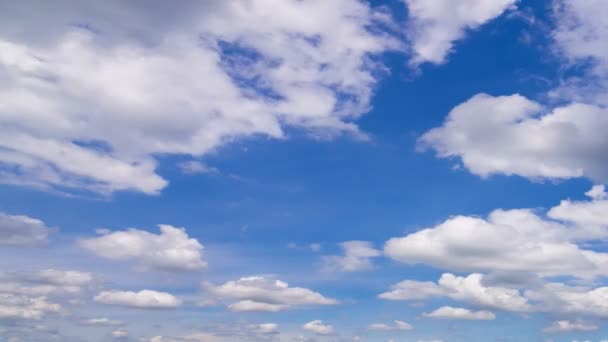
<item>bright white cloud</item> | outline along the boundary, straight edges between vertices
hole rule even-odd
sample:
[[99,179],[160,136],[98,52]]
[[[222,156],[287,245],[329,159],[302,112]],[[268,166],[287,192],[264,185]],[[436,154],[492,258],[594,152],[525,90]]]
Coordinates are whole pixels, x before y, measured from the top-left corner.
[[318,335],[329,335],[333,333],[334,329],[332,325],[324,324],[323,321],[319,320],[314,320],[303,325],[302,327],[303,329],[314,333]]
[[430,313],[425,313],[424,316],[426,317],[440,319],[448,319],[471,320],[493,320],[497,317],[491,312],[487,311],[473,311],[463,308],[458,308],[447,306],[439,308]]
[[353,0],[321,1],[273,0],[228,2],[215,0],[198,3],[180,3],[170,6],[156,5],[143,8],[114,1],[75,7],[65,0],[43,10],[32,11],[24,4],[14,4],[4,9],[0,47],[0,66],[4,71],[0,79],[0,162],[3,167],[0,176],[3,182],[69,191],[76,187],[103,193],[127,189],[155,195],[168,184],[157,172],[156,154],[183,154],[199,157],[237,138],[259,135],[282,138],[286,126],[299,127],[318,135],[358,131],[352,121],[369,110],[371,96],[381,67],[372,57],[400,46],[394,39],[374,29],[388,20],[386,15],[377,12],[365,3]]
[[[569,275],[583,277],[597,276],[605,273],[608,259],[608,254],[595,251],[582,247],[582,242],[606,238],[608,231],[601,208],[607,206],[604,199],[592,199],[585,202],[576,202],[564,201],[558,206],[548,211],[549,218],[563,219],[571,222],[560,222],[541,217],[531,209],[495,210],[486,219],[466,216],[455,216],[434,227],[421,230],[403,237],[390,239],[385,246],[385,253],[393,259],[410,264],[427,264],[438,268],[461,271],[481,271],[534,272],[543,275]],[[589,226],[590,222],[596,223],[596,226]]]
[[295,287],[291,287],[286,283],[282,281],[258,276],[253,277],[247,277],[234,281],[229,281],[221,285],[216,286],[210,283],[203,283],[203,288],[207,294],[215,298],[237,301],[229,305],[229,309],[233,311],[272,311],[270,312],[282,311],[296,306],[309,305],[328,305],[337,304],[336,300],[324,296],[307,288]]
[[376,323],[371,324],[368,326],[368,330],[379,331],[388,331],[401,330],[405,331],[412,330],[413,326],[408,323],[402,321],[396,320],[392,322],[394,324]]
[[373,247],[372,243],[365,241],[347,241],[339,244],[343,251],[344,255],[323,256],[323,269],[329,272],[337,270],[351,272],[373,269],[373,265],[371,259],[380,256],[381,252]]
[[26,216],[20,215],[9,215],[0,212],[0,245],[27,246],[34,246],[43,244],[47,242],[50,229],[45,223],[40,220]]
[[177,271],[196,271],[206,267],[207,263],[203,258],[203,246],[194,238],[189,237],[184,228],[179,228],[168,225],[159,225],[161,234],[154,234],[143,230],[131,229],[125,231],[107,232],[100,237],[82,240],[80,244],[86,249],[101,257],[113,260],[131,260],[136,262],[138,266],[144,269],[155,269]]
[[411,40],[413,53],[412,63],[417,64],[428,62],[440,64],[444,62],[451,51],[455,42],[461,39],[466,35],[467,31],[476,29],[485,23],[499,16],[507,10],[514,7],[518,0],[404,0],[409,10],[409,23],[410,27],[408,31]]
[[438,283],[414,281],[408,280],[393,285],[391,291],[380,294],[378,298],[389,300],[419,300],[438,297],[446,297],[455,300],[462,301],[483,307],[512,311],[521,312],[529,311],[531,307],[527,298],[523,297],[519,290],[510,288],[493,286],[487,286],[483,283],[484,277],[482,274],[472,274],[466,277],[460,277],[447,273],[441,276]]
[[143,290],[138,292],[113,290],[111,291],[102,291],[94,297],[94,301],[100,303],[110,305],[117,305],[121,306],[145,309],[169,309],[178,307],[182,304],[181,300],[169,293],[150,290]]
[[577,321],[561,320],[553,322],[550,326],[546,327],[543,331],[547,333],[557,333],[574,332],[578,332],[593,331],[599,329],[599,327],[593,324]]
[[439,157],[444,158],[458,157],[466,168],[474,174],[485,177],[495,174],[517,175],[533,179],[563,179],[584,177],[601,182],[608,181],[608,160],[604,152],[608,146],[608,138],[604,133],[608,127],[608,111],[599,107],[577,103],[566,105],[547,111],[539,104],[520,95],[502,96],[496,97],[485,94],[479,94],[452,109],[442,126],[429,131],[420,138],[420,146],[433,148]]

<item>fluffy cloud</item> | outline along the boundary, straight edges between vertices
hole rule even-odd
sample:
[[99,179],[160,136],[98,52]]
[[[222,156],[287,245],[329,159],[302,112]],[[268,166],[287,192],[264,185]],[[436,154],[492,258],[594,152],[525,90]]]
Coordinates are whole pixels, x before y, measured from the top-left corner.
[[368,330],[381,331],[403,330],[411,330],[413,329],[412,325],[409,324],[405,322],[397,320],[395,320],[392,325],[387,324],[383,323],[375,323],[371,324],[368,326]]
[[[608,259],[608,254],[586,249],[578,245],[582,242],[606,238],[608,231],[601,208],[607,206],[604,199],[593,198],[589,201],[574,203],[566,200],[548,212],[548,217],[559,218],[570,222],[560,222],[541,217],[531,209],[495,210],[486,219],[466,216],[456,216],[434,227],[421,230],[403,237],[390,239],[385,246],[385,253],[392,258],[408,264],[428,264],[439,268],[463,271],[487,271],[534,272],[544,275],[569,275],[583,277],[597,276],[605,273]],[[596,226],[588,226],[590,222],[596,223]]]
[[101,257],[114,260],[134,260],[142,269],[156,269],[176,271],[195,271],[206,267],[207,263],[203,258],[203,246],[195,239],[189,237],[184,229],[166,225],[160,225],[160,235],[137,229],[107,233],[100,237],[82,240],[81,245],[86,249]]
[[329,335],[333,333],[334,329],[332,325],[324,324],[323,321],[319,320],[314,320],[303,325],[302,327],[303,329],[314,333],[318,335]]
[[202,156],[235,139],[259,135],[282,138],[286,126],[302,128],[317,135],[358,131],[352,121],[368,111],[378,72],[382,67],[372,58],[390,49],[401,48],[394,39],[377,32],[389,19],[365,3],[353,0],[321,1],[273,0],[228,2],[216,0],[142,7],[111,1],[75,7],[67,0],[32,12],[25,4],[11,4],[3,8],[2,34],[0,38],[0,66],[4,71],[0,77],[0,178],[3,182],[66,191],[76,188],[105,193],[126,189],[155,195],[169,183],[156,172],[158,154]]
[[439,308],[430,313],[425,313],[424,316],[426,317],[440,319],[449,319],[472,320],[493,320],[497,317],[491,312],[487,311],[473,311],[463,308],[458,308],[447,306]]
[[598,329],[599,327],[595,325],[583,322],[575,321],[562,320],[560,321],[556,321],[548,327],[546,327],[543,331],[547,333],[552,333],[573,332],[578,332],[593,331]]
[[69,295],[76,295],[81,294],[85,287],[92,282],[93,278],[90,273],[70,270],[47,269],[33,273],[25,274],[4,274],[0,275],[0,292],[30,296]]
[[47,314],[60,312],[63,308],[58,304],[49,302],[46,297],[42,296],[36,297],[30,297],[22,295],[6,293],[0,293],[0,319],[21,320],[40,320]]
[[576,103],[563,106],[547,111],[538,103],[517,94],[513,95],[496,97],[485,94],[479,94],[452,109],[443,125],[427,132],[420,139],[421,146],[433,148],[441,158],[458,157],[466,168],[474,174],[485,177],[495,174],[517,175],[533,179],[543,178],[552,179],[562,179],[585,177],[601,182],[608,181],[608,160],[604,152],[608,146],[608,138],[604,133],[608,127],[608,111],[599,107]]
[[0,245],[27,246],[33,246],[43,244],[48,241],[47,240],[50,228],[45,225],[45,223],[40,220],[26,216],[20,215],[11,215],[0,213]]
[[367,270],[373,268],[371,260],[372,258],[380,256],[381,252],[375,249],[371,243],[366,241],[347,241],[339,244],[345,255],[323,256],[324,270],[327,271],[334,271],[338,270],[350,272],[356,271]]
[[320,294],[309,289],[298,287],[291,287],[286,283],[282,281],[257,276],[255,277],[247,277],[234,281],[229,281],[221,285],[216,286],[210,283],[203,283],[203,289],[211,296],[215,298],[230,300],[236,300],[236,302],[229,305],[229,309],[233,311],[268,311],[273,312],[282,311],[296,306],[307,305],[328,305],[337,304],[336,300],[327,298]]
[[517,289],[493,286],[487,286],[483,283],[484,277],[482,274],[472,274],[466,277],[460,277],[447,273],[441,276],[438,283],[413,281],[409,280],[403,281],[392,286],[391,291],[380,294],[379,298],[390,300],[418,300],[437,297],[447,297],[455,300],[462,301],[483,307],[522,312],[529,311],[531,307],[526,297],[525,299]]
[[111,291],[102,291],[94,297],[94,301],[100,303],[110,305],[116,305],[128,307],[147,309],[169,309],[178,307],[182,304],[181,300],[169,293],[150,290],[143,290],[138,292],[126,291],[119,291],[113,290]]
[[518,0],[487,0],[483,1],[477,0],[404,0],[408,7],[410,27],[408,31],[412,42],[412,48],[414,55],[412,62],[417,65],[424,62],[439,63],[444,62],[447,56],[452,49],[454,42],[463,38],[468,30],[472,30],[499,16],[508,9],[513,7]]

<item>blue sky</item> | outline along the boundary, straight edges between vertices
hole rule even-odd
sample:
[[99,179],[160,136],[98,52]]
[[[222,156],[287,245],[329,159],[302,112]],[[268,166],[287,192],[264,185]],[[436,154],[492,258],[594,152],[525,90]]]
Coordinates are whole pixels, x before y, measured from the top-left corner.
[[92,2],[87,4],[22,2],[0,5],[0,339],[8,341],[413,341],[604,341],[608,336],[604,321],[608,316],[607,183],[608,65],[606,6],[602,1],[444,0],[334,1],[242,0],[231,2]]

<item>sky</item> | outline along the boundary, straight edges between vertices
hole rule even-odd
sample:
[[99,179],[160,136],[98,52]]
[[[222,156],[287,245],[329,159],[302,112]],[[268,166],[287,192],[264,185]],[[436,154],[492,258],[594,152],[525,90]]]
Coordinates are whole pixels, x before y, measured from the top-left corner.
[[0,341],[261,342],[401,341],[412,342],[608,341],[608,152],[608,2],[601,0],[361,0],[57,1],[0,1]]

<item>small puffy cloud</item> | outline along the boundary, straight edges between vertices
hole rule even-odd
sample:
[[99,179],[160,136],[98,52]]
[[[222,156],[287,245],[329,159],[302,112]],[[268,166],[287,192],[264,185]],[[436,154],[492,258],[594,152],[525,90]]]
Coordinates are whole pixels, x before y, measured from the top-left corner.
[[43,244],[47,242],[50,229],[43,221],[23,215],[10,215],[0,212],[0,245],[27,246],[34,246]]
[[455,300],[462,301],[484,307],[520,312],[529,311],[531,307],[527,299],[516,289],[509,288],[488,286],[484,285],[483,280],[484,276],[481,274],[472,274],[466,277],[460,277],[447,273],[442,275],[437,284],[430,282],[423,282],[407,280],[396,284],[392,287],[391,291],[380,294],[378,298],[389,300],[417,300],[440,297],[446,297]]
[[319,320],[314,320],[303,325],[302,327],[303,329],[314,333],[318,335],[329,335],[333,333],[334,329],[332,325],[324,324],[323,321]]
[[49,313],[59,313],[63,308],[58,304],[49,302],[45,296],[31,297],[23,295],[6,293],[0,293],[0,319],[19,320],[39,320]]
[[104,318],[92,318],[79,321],[81,325],[96,326],[120,326],[124,325],[124,322],[119,320],[113,320],[108,318],[102,317]]
[[555,333],[576,332],[582,332],[598,330],[600,328],[593,324],[577,321],[562,320],[553,322],[550,326],[546,327],[543,331],[547,333]]
[[444,62],[451,51],[455,42],[465,37],[467,31],[476,29],[487,22],[497,17],[516,4],[517,0],[487,0],[483,1],[475,0],[404,0],[409,10],[409,28],[408,32],[412,45],[413,55],[412,64],[420,64],[426,62],[439,64]]
[[604,152],[608,147],[608,137],[605,133],[608,128],[608,111],[603,108],[585,104],[575,103],[547,110],[541,105],[518,94],[498,97],[485,94],[478,94],[452,109],[442,126],[432,129],[423,135],[419,141],[421,147],[434,149],[440,158],[459,158],[465,168],[474,174],[485,177],[495,174],[516,175],[532,179],[564,179],[585,177],[601,183],[608,181],[608,158]]
[[496,317],[492,312],[488,311],[473,311],[463,308],[457,308],[448,306],[444,306],[435,310],[430,313],[425,313],[424,316],[426,317],[440,319],[447,319],[470,320],[494,320]]
[[467,216],[455,216],[434,227],[421,230],[403,237],[393,238],[386,243],[384,250],[389,257],[407,264],[427,264],[435,267],[457,271],[508,272],[529,272],[544,275],[564,275],[580,277],[591,277],[605,274],[608,258],[608,254],[593,250],[586,246],[585,242],[606,238],[608,234],[608,223],[605,217],[604,208],[608,208],[608,200],[593,198],[591,200],[578,202],[566,201],[548,211],[547,218],[537,215],[533,209],[495,210],[486,219]]
[[155,269],[175,271],[196,271],[206,267],[207,263],[203,258],[203,246],[194,238],[189,237],[184,228],[179,228],[168,225],[159,225],[161,234],[154,234],[143,230],[131,229],[125,231],[107,232],[99,237],[80,241],[81,246],[87,250],[103,258],[114,260],[133,260],[143,269]]
[[145,309],[170,309],[178,307],[182,304],[181,300],[169,293],[150,290],[142,290],[138,292],[113,290],[111,291],[103,291],[99,293],[94,297],[94,301],[100,303],[110,305],[114,305]]
[[368,326],[368,330],[377,331],[388,331],[401,330],[405,331],[414,329],[413,328],[413,326],[405,322],[397,320],[396,320],[392,322],[394,324],[376,323],[371,324]]
[[337,270],[349,272],[368,270],[374,267],[371,261],[372,258],[380,256],[381,252],[373,247],[372,243],[365,241],[347,241],[339,244],[343,251],[344,255],[323,256],[323,262],[324,264],[323,269],[328,272]]
[[286,310],[297,306],[310,305],[327,305],[338,304],[335,299],[327,298],[322,295],[307,288],[295,287],[291,287],[286,283],[282,281],[258,276],[252,277],[245,277],[235,281],[229,281],[221,285],[216,286],[210,283],[203,283],[203,288],[207,294],[215,298],[226,300],[233,300],[237,302],[230,304],[228,308],[233,311],[267,311],[274,312]]

